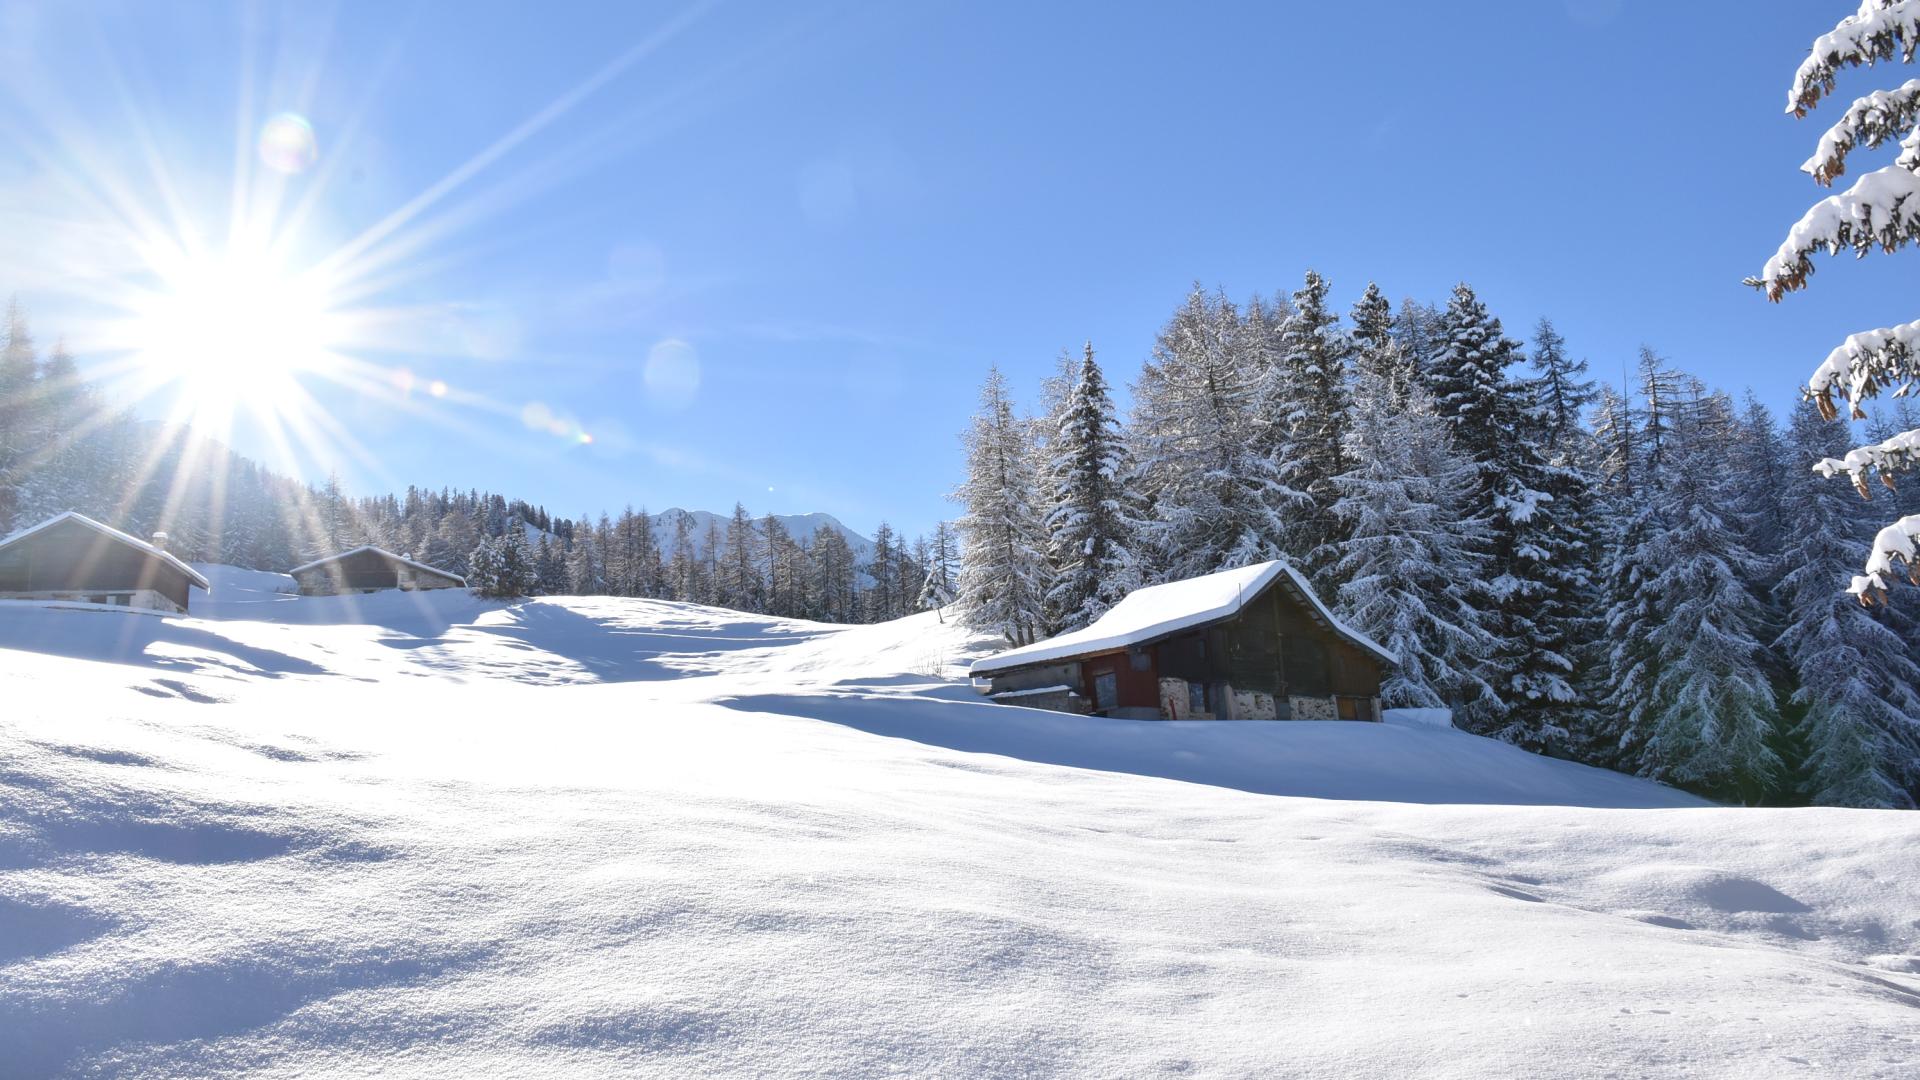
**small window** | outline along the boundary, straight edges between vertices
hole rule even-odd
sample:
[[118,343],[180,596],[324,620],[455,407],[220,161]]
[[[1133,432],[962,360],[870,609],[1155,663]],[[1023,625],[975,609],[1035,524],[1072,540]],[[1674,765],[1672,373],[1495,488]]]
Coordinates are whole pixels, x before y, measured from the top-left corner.
[[1096,673],[1093,679],[1094,705],[1096,711],[1104,711],[1114,708],[1117,704],[1117,673],[1112,671]]
[[86,598],[86,602],[94,604],[104,604],[108,602],[108,598],[104,595],[91,595]]
[[1196,714],[1208,712],[1207,695],[1207,684],[1196,681],[1188,684],[1189,708],[1191,713]]
[[132,598],[130,594],[123,594],[115,594],[110,597],[110,603],[116,606],[130,606]]

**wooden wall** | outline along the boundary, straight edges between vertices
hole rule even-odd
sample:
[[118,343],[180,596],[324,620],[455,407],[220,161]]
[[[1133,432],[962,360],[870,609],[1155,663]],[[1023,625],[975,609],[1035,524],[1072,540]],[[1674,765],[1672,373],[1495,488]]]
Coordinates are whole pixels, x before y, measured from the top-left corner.
[[185,574],[166,560],[123,543],[77,521],[67,520],[0,550],[0,592],[118,592],[148,589],[160,593],[185,611],[188,605],[190,582]]

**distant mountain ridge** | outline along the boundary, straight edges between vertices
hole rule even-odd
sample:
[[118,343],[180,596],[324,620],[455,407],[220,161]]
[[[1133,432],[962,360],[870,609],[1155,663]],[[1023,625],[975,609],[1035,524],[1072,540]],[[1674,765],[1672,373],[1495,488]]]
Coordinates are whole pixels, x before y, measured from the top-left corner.
[[[705,534],[711,522],[723,542],[730,530],[731,514],[723,515],[707,511],[672,508],[651,516],[653,533],[663,555],[671,557],[678,518],[689,518],[695,556],[706,555]],[[773,515],[796,541],[809,544],[823,528],[839,532],[847,541],[858,565],[871,560],[874,545],[872,540],[855,532],[829,513],[816,512],[796,515]],[[766,515],[756,515],[753,519],[757,527]]]

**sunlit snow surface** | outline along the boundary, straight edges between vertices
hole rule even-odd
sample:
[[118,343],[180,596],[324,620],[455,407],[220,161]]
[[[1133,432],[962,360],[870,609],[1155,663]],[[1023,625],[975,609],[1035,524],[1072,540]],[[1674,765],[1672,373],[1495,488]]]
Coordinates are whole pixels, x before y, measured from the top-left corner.
[[1437,1076],[1914,1076],[1920,1062],[1920,814],[1713,809],[1676,792],[1436,728],[1369,724],[1149,723],[1082,719],[985,703],[956,676],[991,647],[925,617],[848,630],[648,601],[556,600],[503,608],[456,593],[300,600],[273,592],[285,580],[210,567],[216,590],[186,619],[0,603],[0,1076]]

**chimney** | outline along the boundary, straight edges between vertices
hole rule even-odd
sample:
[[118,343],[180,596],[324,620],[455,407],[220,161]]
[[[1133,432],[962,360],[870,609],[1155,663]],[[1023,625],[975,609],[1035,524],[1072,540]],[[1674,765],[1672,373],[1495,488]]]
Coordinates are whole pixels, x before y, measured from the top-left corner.
[[167,551],[168,535],[165,531],[158,531],[152,534],[151,542],[151,546],[157,550],[163,552]]

